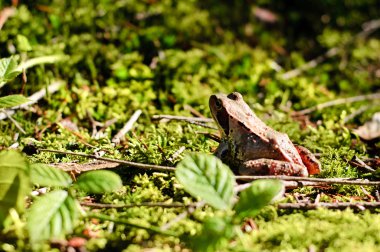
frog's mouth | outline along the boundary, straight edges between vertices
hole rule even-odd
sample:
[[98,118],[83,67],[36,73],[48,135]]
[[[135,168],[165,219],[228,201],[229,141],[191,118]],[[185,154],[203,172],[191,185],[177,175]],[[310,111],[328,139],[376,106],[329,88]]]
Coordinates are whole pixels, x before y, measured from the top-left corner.
[[217,113],[216,115],[218,123],[219,124],[222,131],[224,131],[224,132],[227,136],[229,132],[229,125],[228,116],[226,116],[225,112],[226,112],[225,109],[221,109],[225,111],[224,112],[220,113]]
[[[229,131],[229,117],[227,111],[225,107],[221,105],[221,101],[215,96],[213,94],[210,98],[209,106],[212,113],[211,113],[219,128],[225,135],[228,135]],[[220,104],[220,106],[217,106],[217,104]]]

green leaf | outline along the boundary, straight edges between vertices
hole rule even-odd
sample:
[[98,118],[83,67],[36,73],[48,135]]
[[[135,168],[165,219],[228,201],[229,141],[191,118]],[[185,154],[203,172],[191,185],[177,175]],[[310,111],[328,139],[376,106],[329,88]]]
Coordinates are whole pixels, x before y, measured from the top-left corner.
[[201,153],[192,153],[184,158],[177,166],[176,171],[176,177],[188,193],[195,197],[200,197],[210,205],[218,209],[226,209],[231,208],[234,195],[233,187],[235,182],[233,174],[230,169],[214,156]]
[[118,189],[122,186],[122,182],[119,176],[115,173],[110,171],[104,170],[99,170],[97,171],[91,171],[83,174],[79,176],[77,181],[75,185],[82,190],[90,193],[94,193],[98,194],[101,193],[110,192]]
[[29,167],[31,167],[31,182],[35,184],[42,186],[70,187],[72,180],[69,175],[65,172],[45,164],[33,164]]
[[15,208],[19,211],[22,211],[24,208],[24,200],[26,196],[30,191],[29,176],[29,168],[28,164],[26,160],[19,152],[13,151],[2,151],[0,154],[0,227],[2,226],[3,222],[7,216],[10,208]]
[[18,51],[23,52],[31,51],[32,49],[32,48],[28,40],[25,36],[18,34],[16,38],[17,43],[17,47]]
[[202,251],[209,252],[220,251],[224,251],[230,242],[230,240],[234,234],[234,227],[232,223],[231,224],[231,219],[224,217],[210,217],[212,218],[207,218],[203,224],[201,232],[195,236],[190,238],[191,246],[194,251]]
[[79,215],[79,207],[78,203],[75,199],[68,195],[67,191],[57,190],[48,193],[36,199],[28,211],[27,216],[27,226],[31,242],[36,241],[54,238],[62,238],[63,235],[71,232]]
[[21,95],[7,95],[9,96],[0,97],[0,109],[9,108],[16,106],[18,106],[22,104],[31,101],[25,97]]
[[22,72],[18,69],[17,68],[18,62],[17,64],[18,57],[16,56],[12,56],[12,57],[0,59],[0,87],[1,87],[7,82],[13,79],[19,74]]
[[283,195],[285,189],[283,183],[279,180],[257,180],[252,182],[250,187],[240,193],[240,198],[235,207],[237,214],[241,219],[248,216],[252,217],[259,213],[261,209],[269,204],[279,197]]

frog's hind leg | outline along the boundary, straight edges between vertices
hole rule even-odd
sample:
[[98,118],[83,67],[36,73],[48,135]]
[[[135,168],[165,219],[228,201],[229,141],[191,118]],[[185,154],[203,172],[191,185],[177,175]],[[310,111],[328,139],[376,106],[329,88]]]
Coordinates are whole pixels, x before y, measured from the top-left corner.
[[244,175],[278,175],[297,176],[306,177],[308,176],[308,172],[306,167],[297,164],[284,161],[275,160],[271,159],[266,159],[262,158],[264,159],[251,160],[244,162],[239,168],[239,174]]
[[304,147],[299,145],[295,145],[295,147],[300,155],[302,160],[302,161],[307,168],[310,175],[319,174],[321,170],[321,166],[319,161],[318,160],[308,149]]

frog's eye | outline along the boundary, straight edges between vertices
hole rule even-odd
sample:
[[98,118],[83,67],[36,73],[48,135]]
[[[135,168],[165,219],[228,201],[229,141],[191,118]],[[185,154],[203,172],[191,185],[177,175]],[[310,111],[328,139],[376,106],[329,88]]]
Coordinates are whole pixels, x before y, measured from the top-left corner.
[[220,99],[218,99],[215,101],[215,105],[216,109],[220,110],[221,108],[222,110],[222,101],[221,103]]

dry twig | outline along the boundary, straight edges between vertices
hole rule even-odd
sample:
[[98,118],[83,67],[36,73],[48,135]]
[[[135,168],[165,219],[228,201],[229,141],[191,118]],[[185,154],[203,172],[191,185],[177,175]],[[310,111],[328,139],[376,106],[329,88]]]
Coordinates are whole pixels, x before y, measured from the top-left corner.
[[82,164],[78,163],[57,163],[49,164],[49,165],[62,170],[65,171],[72,171],[78,173],[84,172],[85,171],[89,171],[103,169],[110,169],[115,168],[120,165],[119,163],[102,161],[94,161],[96,162],[91,162]]
[[375,31],[380,28],[380,19],[376,19],[378,20],[373,20],[365,23],[361,26],[363,27],[362,31],[356,34],[353,38],[343,45],[339,47],[335,47],[328,50],[327,52],[308,62],[298,68],[291,70],[282,74],[282,78],[286,80],[295,77],[299,75],[303,72],[307,70],[315,67],[327,59],[336,56],[343,48],[345,46],[352,43],[356,40],[360,38],[361,39],[366,37]]
[[163,115],[153,115],[152,118],[152,120],[156,120],[169,121],[173,120],[180,121],[185,121],[191,124],[197,125],[202,127],[216,130],[219,128],[205,124],[206,123],[214,122],[212,121],[214,120],[210,118],[198,117],[187,117],[183,116]]
[[301,202],[299,203],[281,203],[277,205],[278,209],[282,209],[301,210],[311,210],[319,208],[338,209],[355,208],[361,210],[379,208],[380,206],[380,202],[347,202],[327,203],[323,202],[315,203],[311,203]]
[[24,130],[18,122],[10,115],[8,113],[6,110],[0,110],[0,112],[4,113],[9,119],[16,127],[21,133],[26,134],[25,130]]
[[195,204],[194,206],[190,206],[187,210],[176,216],[177,217],[173,219],[160,227],[160,230],[164,231],[168,230],[171,226],[178,222],[187,217],[187,215],[192,214],[195,210],[200,208],[206,205],[206,202],[204,201],[200,201],[196,203]]
[[29,101],[21,105],[13,107],[4,111],[0,113],[0,120],[7,118],[6,114],[11,115],[13,115],[17,109],[26,109],[31,105],[35,104],[36,103],[45,96],[46,96],[46,91],[50,94],[54,93],[59,90],[59,88],[65,83],[61,81],[55,81],[46,88],[44,88],[40,90],[32,95],[28,97]]
[[376,186],[380,185],[380,181],[372,181],[360,179],[348,178],[314,178],[306,177],[284,176],[275,176],[270,175],[266,176],[236,176],[236,179],[240,180],[249,181],[261,179],[278,179],[286,181],[308,182],[321,183],[322,185],[331,184],[336,184],[355,185]]
[[129,166],[144,169],[150,170],[165,171],[174,171],[175,169],[174,167],[164,166],[155,165],[149,164],[145,164],[128,161],[115,159],[109,158],[99,157],[95,155],[81,153],[69,152],[47,149],[39,149],[39,151],[56,153],[70,155],[82,156],[83,157],[106,161],[111,162],[128,165]]
[[190,207],[194,207],[198,204],[196,203],[191,204],[173,203],[151,202],[138,203],[124,204],[114,205],[116,204],[104,204],[100,203],[84,202],[79,203],[83,206],[86,206],[94,208],[123,208],[142,207],[153,207],[172,208],[179,208]]
[[10,17],[14,15],[16,10],[15,8],[11,7],[6,7],[8,8],[4,8],[0,13],[0,30],[1,30],[3,26],[8,19]]
[[168,120],[166,121],[175,120],[191,122],[201,122],[208,123],[213,122],[213,119],[209,118],[191,117],[182,116],[166,115],[153,115],[152,118],[152,120]]
[[294,115],[298,116],[308,114],[315,111],[323,109],[329,107],[344,104],[362,101],[367,100],[373,100],[380,99],[380,93],[373,93],[375,94],[370,94],[357,96],[346,98],[342,98],[323,103],[317,105],[306,109],[294,112]]
[[113,137],[112,142],[116,144],[119,144],[124,137],[127,132],[131,130],[134,124],[138,119],[140,116],[142,112],[141,110],[138,110],[134,112],[134,113],[128,121],[120,131]]

